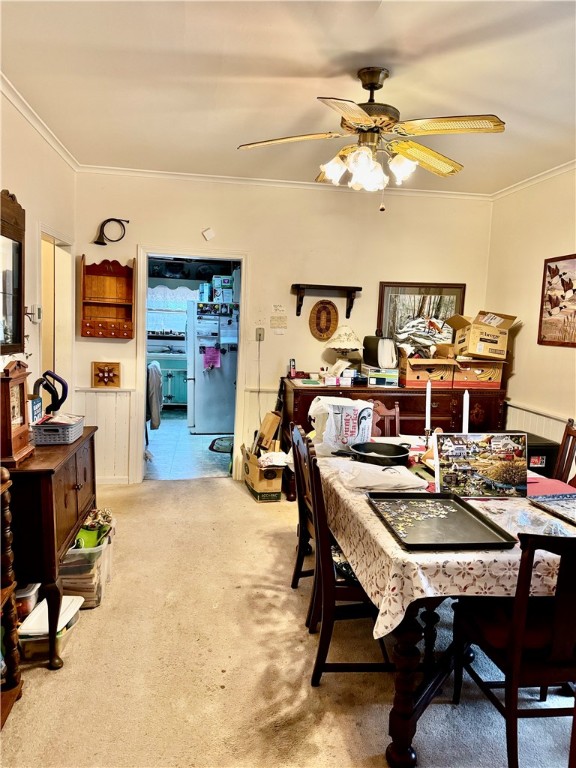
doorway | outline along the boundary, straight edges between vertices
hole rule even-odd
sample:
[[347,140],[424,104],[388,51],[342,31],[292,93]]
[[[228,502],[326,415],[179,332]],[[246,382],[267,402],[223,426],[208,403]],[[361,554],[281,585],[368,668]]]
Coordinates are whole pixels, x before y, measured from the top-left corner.
[[[226,477],[231,476],[236,393],[241,262],[234,259],[184,256],[148,252],[147,257],[146,317],[146,351],[147,411],[144,480],[193,479],[205,477]],[[160,403],[159,415],[155,418],[154,409]]]

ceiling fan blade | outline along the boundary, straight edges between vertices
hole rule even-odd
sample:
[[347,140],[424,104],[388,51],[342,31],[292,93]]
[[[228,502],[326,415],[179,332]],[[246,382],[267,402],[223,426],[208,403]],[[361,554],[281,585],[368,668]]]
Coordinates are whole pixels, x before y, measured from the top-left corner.
[[239,145],[237,149],[248,149],[261,146],[286,143],[309,140],[339,138],[346,136],[348,135],[334,132],[325,132],[323,133],[316,133],[292,136],[260,141]]
[[359,128],[374,128],[374,122],[370,116],[357,104],[350,100],[325,97],[316,97],[322,102],[333,109],[350,124]]
[[388,152],[399,154],[408,159],[416,163],[425,169],[440,176],[448,176],[453,175],[460,171],[463,167],[461,164],[435,151],[416,142],[410,141],[406,141],[394,140],[387,143],[386,148]]
[[503,132],[506,124],[494,115],[470,115],[466,116],[455,116],[427,118],[403,121],[399,122],[391,128],[391,132],[404,136],[410,136],[440,134],[492,133],[493,132]]

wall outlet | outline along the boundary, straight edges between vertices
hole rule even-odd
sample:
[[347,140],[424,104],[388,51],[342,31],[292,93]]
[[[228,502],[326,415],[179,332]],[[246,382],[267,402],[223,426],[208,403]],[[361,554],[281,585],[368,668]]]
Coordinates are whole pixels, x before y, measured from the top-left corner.
[[264,338],[265,332],[263,327],[257,327],[256,330],[256,341],[261,342],[259,341],[264,341]]

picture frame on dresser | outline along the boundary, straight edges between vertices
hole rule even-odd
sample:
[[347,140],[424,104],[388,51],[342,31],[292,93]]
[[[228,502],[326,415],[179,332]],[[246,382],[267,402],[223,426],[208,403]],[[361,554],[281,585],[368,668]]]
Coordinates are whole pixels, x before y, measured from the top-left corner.
[[544,261],[538,333],[538,344],[568,347],[576,347],[576,254],[566,256],[549,258]]
[[426,346],[452,342],[453,329],[445,323],[453,314],[463,314],[466,284],[457,283],[423,283],[401,282],[380,282],[376,335],[391,339],[397,344],[410,344],[414,346],[421,346],[425,338]]

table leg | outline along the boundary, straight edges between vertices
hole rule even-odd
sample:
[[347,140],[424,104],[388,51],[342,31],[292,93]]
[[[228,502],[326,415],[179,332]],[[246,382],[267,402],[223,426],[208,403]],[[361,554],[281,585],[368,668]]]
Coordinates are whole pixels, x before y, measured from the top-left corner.
[[[434,610],[445,598],[426,598],[414,602],[409,607],[402,622],[393,632],[396,641],[393,650],[393,660],[396,666],[395,691],[393,704],[389,719],[389,734],[392,740],[386,751],[386,758],[390,768],[414,768],[417,763],[417,756],[412,744],[419,719],[433,698],[437,695],[453,668],[453,654],[451,646],[440,654],[435,654],[434,647],[436,636],[436,628],[439,618]],[[421,662],[421,653],[418,645],[424,637],[423,665]],[[418,619],[418,613],[424,608],[422,615],[423,625]]]
[[389,718],[389,734],[392,740],[386,751],[386,758],[390,768],[415,768],[417,761],[416,753],[412,746],[412,739],[415,734],[418,716],[415,712],[416,675],[420,661],[420,652],[417,646],[423,636],[423,629],[417,618],[418,608],[411,605],[400,625],[393,632],[396,641],[392,651],[392,659],[396,666],[395,687],[393,706]]
[[63,662],[56,652],[56,640],[57,626],[60,613],[62,598],[62,591],[61,582],[58,578],[57,582],[49,583],[44,585],[44,593],[47,601],[48,613],[49,641],[49,668],[54,670],[59,669],[63,666]]

